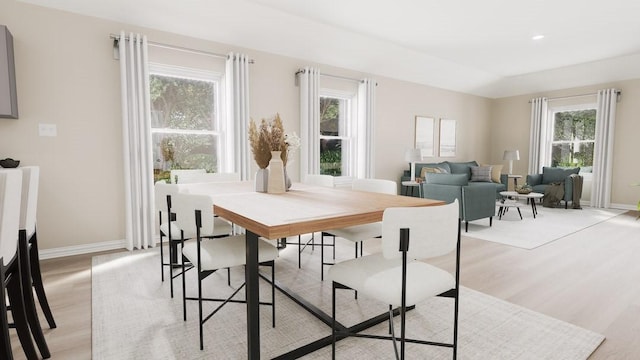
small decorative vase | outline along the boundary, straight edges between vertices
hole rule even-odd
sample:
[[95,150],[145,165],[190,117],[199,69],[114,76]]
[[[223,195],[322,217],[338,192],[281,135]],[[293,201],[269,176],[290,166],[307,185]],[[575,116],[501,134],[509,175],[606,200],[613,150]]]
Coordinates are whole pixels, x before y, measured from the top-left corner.
[[284,170],[285,184],[286,192],[287,190],[288,192],[292,185],[292,182],[289,176],[288,175],[287,168],[288,167],[284,166]]
[[268,186],[269,174],[269,170],[266,168],[261,168],[256,172],[255,181],[255,191],[258,192],[267,192]]
[[283,162],[281,158],[281,151],[271,151],[272,157],[269,163],[269,178],[268,183],[267,192],[276,194],[280,193],[284,193],[286,189],[284,171],[284,167]]

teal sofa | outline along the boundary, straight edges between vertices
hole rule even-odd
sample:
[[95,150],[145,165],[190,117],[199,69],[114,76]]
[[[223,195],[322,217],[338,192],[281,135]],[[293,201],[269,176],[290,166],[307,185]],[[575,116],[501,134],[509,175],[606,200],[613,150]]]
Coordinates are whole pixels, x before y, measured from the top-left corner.
[[[482,178],[481,174],[482,170],[487,171],[487,167],[480,167],[476,161],[462,162],[450,162],[446,161],[439,163],[422,163],[416,164],[416,175],[424,175],[421,192],[422,197],[444,201],[448,203],[458,199],[460,206],[460,219],[465,222],[465,231],[468,231],[468,222],[488,218],[490,227],[492,224],[492,219],[496,210],[496,200],[502,198],[499,193],[507,190],[508,175],[500,174],[500,182],[495,182],[490,178]],[[407,171],[403,176],[403,181],[409,180],[411,173]]]
[[[571,168],[553,167],[543,167],[542,174],[531,174],[526,176],[526,183],[531,186],[534,192],[545,194],[546,188],[552,183],[564,183],[564,196],[562,199],[565,203],[565,208],[568,208],[568,202],[573,200],[573,182],[570,176],[579,174],[580,170],[580,167]],[[576,194],[580,196],[582,194]]]
[[[478,163],[476,161],[462,162],[453,162],[445,161],[438,163],[416,163],[415,175],[418,176],[425,173],[422,168],[429,168],[438,173],[447,174],[466,174],[469,181],[467,185],[473,187],[480,185],[484,187],[488,184],[494,187],[495,199],[499,199],[503,198],[498,194],[502,191],[506,191],[508,187],[508,174],[500,174],[500,182],[490,181],[488,182],[482,181],[483,182],[471,181],[472,175],[471,167],[478,167]],[[410,170],[405,170],[401,178],[401,182],[410,180]],[[405,194],[409,191],[404,186],[401,193]],[[426,181],[425,177],[422,181]]]

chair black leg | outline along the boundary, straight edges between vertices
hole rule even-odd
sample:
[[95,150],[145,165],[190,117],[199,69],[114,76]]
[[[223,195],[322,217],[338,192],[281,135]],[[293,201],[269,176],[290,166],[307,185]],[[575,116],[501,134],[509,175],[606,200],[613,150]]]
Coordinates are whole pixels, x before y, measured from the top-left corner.
[[182,262],[182,288],[183,308],[183,320],[186,321],[187,319],[186,298],[186,292],[185,271],[185,262],[186,262],[184,257],[183,255]]
[[12,347],[11,347],[9,330],[8,323],[8,311],[6,301],[5,284],[5,280],[3,266],[2,262],[0,260],[0,358],[11,360],[13,360]]
[[[32,341],[29,327],[24,307],[22,301],[22,292],[19,273],[19,270],[15,270],[12,275],[7,288],[12,316],[14,321],[17,334],[24,352],[27,359],[39,359]],[[19,264],[14,264],[13,266],[19,267]]]
[[50,328],[53,329],[57,327],[47,298],[43,284],[39,259],[39,253],[37,237],[37,231],[33,231],[35,232],[29,240],[29,244],[31,245],[29,252],[29,263],[31,272],[32,284],[35,290],[41,308]]
[[29,247],[28,247],[26,230],[20,230],[19,237],[19,245],[18,252],[20,259],[20,275],[22,289],[24,289],[23,294],[25,313],[31,332],[42,357],[46,359],[51,357],[40,323],[35,305],[32,288],[32,282],[29,257]]
[[492,221],[493,217],[488,218],[491,220],[489,220],[490,222],[490,227],[492,227]]
[[272,327],[275,328],[276,319],[275,308],[275,261],[274,261],[272,262],[271,263],[271,293],[272,313]]
[[199,318],[199,330],[200,346],[200,350],[204,350],[203,337],[203,314],[202,306],[203,308],[202,289],[202,282],[200,268],[200,264],[198,264],[198,296]]
[[174,254],[175,249],[174,249],[173,245],[169,239],[169,272],[170,290],[170,294],[172,299],[174,296],[173,274],[174,263],[173,259],[178,254]]
[[298,267],[300,270],[301,266],[301,235],[298,235]]
[[324,233],[322,233],[321,236],[321,276],[321,281],[325,280],[324,279]]
[[336,332],[335,327],[336,329],[336,289],[335,282],[332,282],[332,359],[335,360],[335,356]]

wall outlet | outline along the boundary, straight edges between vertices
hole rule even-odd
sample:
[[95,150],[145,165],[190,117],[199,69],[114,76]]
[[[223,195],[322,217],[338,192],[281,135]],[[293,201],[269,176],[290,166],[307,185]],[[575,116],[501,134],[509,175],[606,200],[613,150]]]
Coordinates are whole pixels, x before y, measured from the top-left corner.
[[57,125],[55,124],[46,124],[40,123],[39,126],[39,136],[57,137]]

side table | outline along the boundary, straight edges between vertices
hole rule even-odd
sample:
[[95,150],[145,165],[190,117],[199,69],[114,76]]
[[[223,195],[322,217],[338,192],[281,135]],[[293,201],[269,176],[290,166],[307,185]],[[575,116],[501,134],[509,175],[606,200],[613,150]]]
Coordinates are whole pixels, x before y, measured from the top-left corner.
[[[522,177],[522,175],[520,175],[508,174],[508,179],[513,179],[514,185],[514,191],[517,188],[518,184],[518,179],[521,179]],[[508,184],[507,185],[508,187]]]
[[415,181],[402,181],[401,183],[403,187],[411,188],[411,196],[414,196],[414,190],[417,186],[418,190],[418,194],[421,199],[422,197],[422,188],[421,183],[419,183]]

